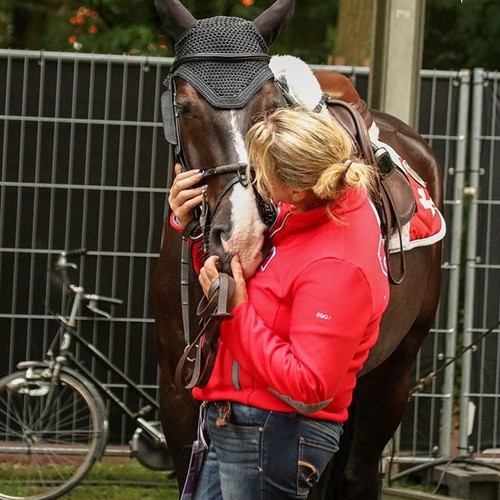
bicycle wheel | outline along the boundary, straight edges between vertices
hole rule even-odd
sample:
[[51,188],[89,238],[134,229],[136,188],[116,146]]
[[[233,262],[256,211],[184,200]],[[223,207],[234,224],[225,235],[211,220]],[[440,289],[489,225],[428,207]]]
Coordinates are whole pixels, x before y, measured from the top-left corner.
[[31,368],[8,375],[0,380],[0,499],[13,500],[42,500],[58,498],[78,484],[102,454],[106,443],[108,428],[104,405],[99,394],[83,385],[71,371],[63,368],[56,383],[52,383],[43,368]]

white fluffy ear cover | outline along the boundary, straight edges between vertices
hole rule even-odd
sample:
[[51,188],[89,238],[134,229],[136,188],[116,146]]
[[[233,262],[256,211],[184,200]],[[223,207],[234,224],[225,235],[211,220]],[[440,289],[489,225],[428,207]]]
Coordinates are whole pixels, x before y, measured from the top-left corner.
[[290,95],[301,105],[308,110],[314,109],[322,97],[322,91],[320,85],[309,66],[304,61],[294,56],[282,55],[280,56],[272,56],[270,63],[270,67],[274,74],[276,79],[281,80],[285,80],[288,86]]

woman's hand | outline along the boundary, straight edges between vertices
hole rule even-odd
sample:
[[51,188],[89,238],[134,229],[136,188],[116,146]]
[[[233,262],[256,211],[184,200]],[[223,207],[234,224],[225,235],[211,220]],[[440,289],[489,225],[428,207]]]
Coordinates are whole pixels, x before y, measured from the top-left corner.
[[[233,277],[235,281],[235,289],[230,299],[228,309],[231,310],[239,304],[247,300],[248,300],[246,285],[238,255],[231,259],[231,266]],[[208,298],[209,291],[212,284],[219,276],[219,272],[218,267],[219,257],[215,256],[211,256],[206,260],[204,266],[200,269],[199,281],[204,294]]]
[[205,262],[201,270],[198,278],[203,291],[204,295],[208,298],[210,288],[212,283],[218,278],[219,274],[218,266],[219,258],[218,256],[210,256]]
[[181,225],[185,227],[194,217],[193,210],[202,203],[203,195],[207,186],[194,187],[202,178],[202,173],[198,170],[192,170],[182,173],[180,164],[175,164],[175,177],[168,196],[168,202],[172,211]]
[[231,262],[231,266],[233,277],[235,281],[235,289],[231,297],[229,306],[231,310],[239,304],[249,299],[248,297],[245,280],[243,276],[243,272],[238,254],[232,258]]

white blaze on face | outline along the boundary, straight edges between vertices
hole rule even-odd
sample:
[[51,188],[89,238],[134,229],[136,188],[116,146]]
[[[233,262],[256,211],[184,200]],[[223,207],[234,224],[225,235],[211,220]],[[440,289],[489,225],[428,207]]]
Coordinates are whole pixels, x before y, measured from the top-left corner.
[[[239,255],[245,278],[251,277],[255,272],[262,259],[261,251],[263,244],[266,227],[259,216],[255,195],[253,189],[250,185],[244,186],[238,183],[233,188],[230,195],[232,232],[228,241],[222,240],[223,249],[233,255]],[[244,143],[244,138],[237,124],[237,113],[231,109],[231,133],[239,163],[247,163],[247,154]]]
[[256,203],[255,195],[251,186],[244,187],[240,184],[236,184],[233,189],[230,196],[231,208],[231,217],[232,231],[229,240],[222,240],[223,249],[233,255],[238,255],[242,265],[244,275],[246,279],[252,276],[255,272],[262,260],[261,252],[264,241],[264,235],[266,228],[259,215]]
[[237,119],[237,113],[234,109],[230,111],[231,130],[230,132],[233,139],[236,152],[238,156],[238,161],[241,163],[247,163],[247,154],[244,142],[244,138],[238,126]]

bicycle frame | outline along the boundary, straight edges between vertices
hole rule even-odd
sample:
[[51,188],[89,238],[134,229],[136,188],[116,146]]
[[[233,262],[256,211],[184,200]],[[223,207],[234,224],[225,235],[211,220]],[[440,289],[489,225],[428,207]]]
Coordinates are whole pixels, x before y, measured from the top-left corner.
[[[107,356],[76,331],[78,315],[82,302],[88,302],[87,308],[97,314],[111,320],[111,315],[97,307],[99,301],[117,305],[123,304],[120,299],[85,293],[82,287],[74,285],[69,279],[67,273],[67,268],[77,269],[77,265],[66,260],[69,255],[82,255],[86,253],[84,249],[67,252],[62,252],[54,265],[54,269],[61,277],[64,284],[73,296],[69,317],[59,314],[55,315],[56,319],[61,323],[61,327],[56,336],[61,335],[57,356],[52,352],[52,346],[47,350],[45,362],[25,361],[18,363],[17,368],[22,369],[44,366],[51,370],[51,378],[55,381],[62,366],[70,365],[85,376],[99,391],[102,396],[116,404],[118,408],[146,432],[156,446],[163,447],[167,445],[164,435],[149,422],[144,417],[152,411],[160,409],[158,403],[121,370],[109,360]],[[71,350],[72,340],[76,340],[81,345],[85,347],[92,357],[100,362],[138,396],[149,403],[135,412],[116,394],[102,382],[86,367],[76,358]]]
[[[153,470],[167,470],[170,466],[167,444],[158,422],[146,420],[146,416],[159,406],[155,399],[140,387],[79,331],[77,325],[82,304],[95,313],[110,319],[111,315],[99,308],[99,303],[122,304],[119,299],[86,293],[83,288],[74,284],[69,280],[67,268],[77,269],[76,264],[67,261],[68,255],[84,255],[84,250],[61,253],[53,268],[63,280],[65,293],[62,314],[53,314],[60,324],[45,354],[43,361],[23,361],[17,364],[18,371],[11,372],[0,379],[0,499],[51,500],[64,495],[79,484],[96,462],[104,455],[109,435],[108,411],[104,402],[110,400],[138,426],[129,443],[132,454],[143,466]],[[107,376],[117,380],[144,405],[136,412],[114,391],[86,366],[87,354],[106,369]]]

